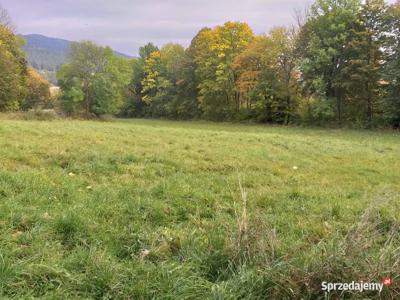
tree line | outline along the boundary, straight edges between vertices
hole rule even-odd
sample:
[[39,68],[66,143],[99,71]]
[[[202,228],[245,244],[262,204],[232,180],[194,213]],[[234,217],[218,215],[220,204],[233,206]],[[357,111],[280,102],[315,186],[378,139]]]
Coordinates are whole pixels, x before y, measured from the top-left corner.
[[[89,115],[114,114],[118,116],[181,119],[206,119],[218,121],[249,121],[282,124],[328,124],[351,125],[361,127],[388,126],[400,127],[400,2],[390,5],[381,0],[318,0],[303,14],[298,14],[297,26],[275,28],[265,35],[256,35],[246,23],[228,22],[220,26],[201,29],[186,48],[178,44],[167,44],[160,48],[151,43],[140,48],[139,57],[131,60],[115,56],[111,49],[98,46],[91,42],[74,43],[71,48],[69,63],[61,67],[57,75],[62,92],[59,103],[62,110],[70,114],[79,113]],[[17,108],[12,105],[4,106],[0,94],[0,109]],[[9,69],[23,71],[17,58],[15,66]],[[8,99],[20,99],[16,95]],[[19,89],[12,89],[16,94]]]

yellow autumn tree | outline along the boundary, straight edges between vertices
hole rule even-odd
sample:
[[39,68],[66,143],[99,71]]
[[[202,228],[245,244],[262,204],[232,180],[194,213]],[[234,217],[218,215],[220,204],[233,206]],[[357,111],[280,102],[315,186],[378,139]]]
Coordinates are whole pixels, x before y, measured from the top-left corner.
[[274,122],[288,124],[293,117],[296,105],[297,83],[299,73],[296,67],[295,42],[294,36],[290,30],[282,27],[279,27],[274,29],[267,35],[256,38],[235,60],[233,66],[235,73],[236,71],[237,84],[240,94],[240,105],[250,114],[259,121]]
[[142,89],[143,103],[150,104],[157,91],[157,84],[158,78],[160,74],[161,56],[160,51],[156,51],[151,53],[149,57],[145,60],[144,69],[145,76],[142,82]]
[[195,60],[197,67],[197,73],[200,83],[198,87],[199,93],[199,100],[206,117],[213,119],[219,119],[230,118],[239,110],[240,106],[239,90],[235,84],[236,80],[233,68],[233,63],[235,59],[248,45],[254,39],[254,35],[251,29],[246,23],[236,22],[227,22],[222,26],[218,26],[213,29],[203,29],[196,38],[196,43]]
[[42,107],[48,107],[51,101],[50,87],[50,83],[41,76],[37,71],[32,68],[28,68],[28,78],[27,82],[28,86],[27,96],[25,100],[22,108],[26,110],[27,109]]
[[0,24],[0,103],[0,111],[17,110],[20,108],[22,100],[25,96],[26,90],[26,63],[22,49],[21,50],[22,43],[21,39],[17,36],[6,26]]

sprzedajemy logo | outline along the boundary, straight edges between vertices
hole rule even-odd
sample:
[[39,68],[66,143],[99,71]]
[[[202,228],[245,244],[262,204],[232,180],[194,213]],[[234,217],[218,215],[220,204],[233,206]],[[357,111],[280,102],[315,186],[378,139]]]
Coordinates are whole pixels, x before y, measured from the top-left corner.
[[357,282],[353,281],[349,283],[336,283],[322,282],[321,289],[322,287],[322,291],[329,292],[327,293],[334,291],[357,291],[361,292],[368,291],[375,291],[382,292],[384,286],[386,287],[390,287],[393,283],[392,279],[390,277],[387,277],[383,278],[382,283],[378,283],[364,282],[363,281]]

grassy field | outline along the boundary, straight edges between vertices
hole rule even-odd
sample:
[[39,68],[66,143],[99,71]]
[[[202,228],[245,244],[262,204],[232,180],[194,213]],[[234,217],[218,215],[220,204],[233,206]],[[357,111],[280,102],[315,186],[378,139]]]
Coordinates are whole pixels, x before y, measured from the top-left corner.
[[400,134],[392,132],[384,132],[311,129],[187,122],[148,121],[142,120],[106,122],[82,121],[53,121],[49,122],[0,120],[0,299],[319,299],[337,298],[340,294],[325,295],[321,290],[321,281],[339,282],[364,281],[381,282],[384,276],[391,276],[395,283],[381,292],[349,293],[341,296],[349,298],[400,299]]

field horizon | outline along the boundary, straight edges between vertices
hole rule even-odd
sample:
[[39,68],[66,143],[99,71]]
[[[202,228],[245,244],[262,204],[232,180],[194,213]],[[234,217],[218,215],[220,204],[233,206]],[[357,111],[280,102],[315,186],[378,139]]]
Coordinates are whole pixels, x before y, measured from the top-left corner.
[[[0,119],[0,297],[7,299],[325,299],[347,298],[394,299],[400,297],[399,273],[400,267],[400,191],[399,132],[383,131],[290,127],[193,121],[188,122],[135,119],[120,119],[109,122],[68,120],[30,121]],[[321,289],[322,282],[380,282],[390,276],[394,283],[381,291],[349,292],[325,294]]]

